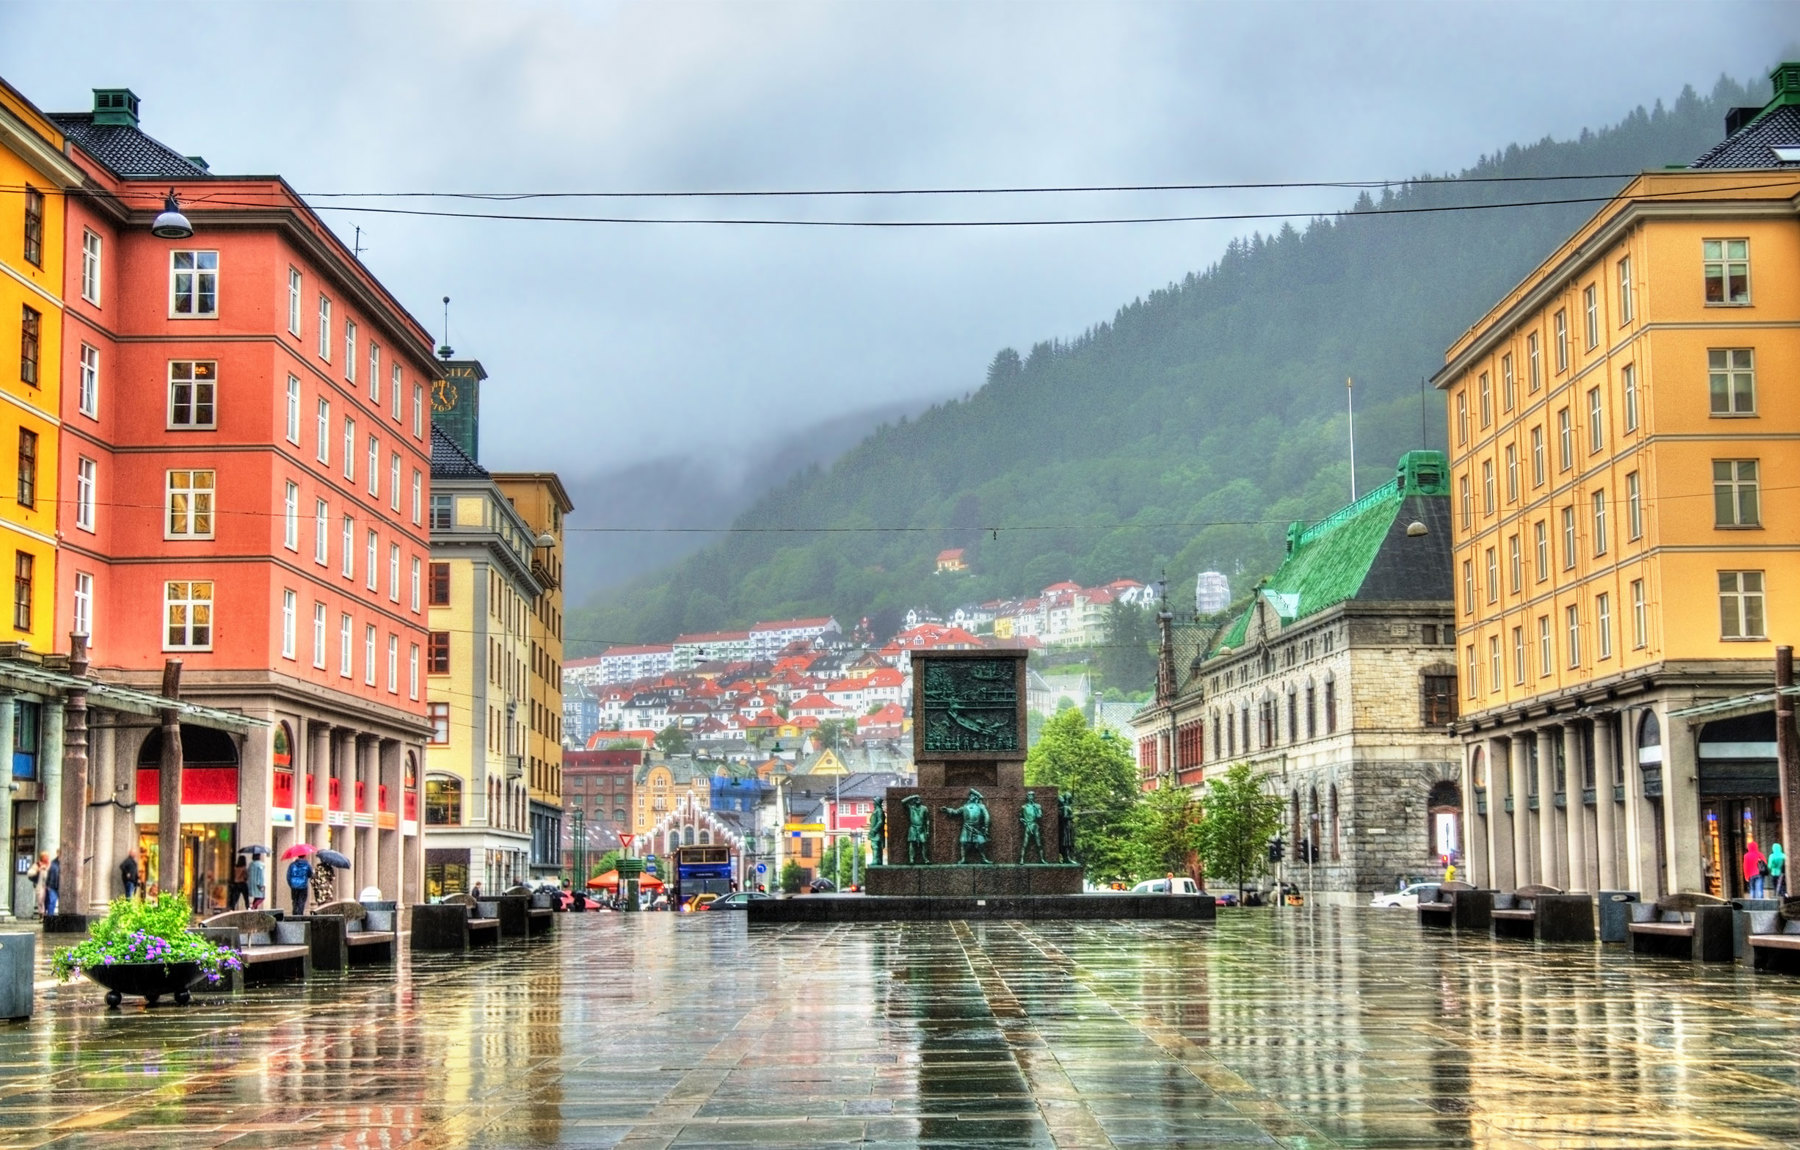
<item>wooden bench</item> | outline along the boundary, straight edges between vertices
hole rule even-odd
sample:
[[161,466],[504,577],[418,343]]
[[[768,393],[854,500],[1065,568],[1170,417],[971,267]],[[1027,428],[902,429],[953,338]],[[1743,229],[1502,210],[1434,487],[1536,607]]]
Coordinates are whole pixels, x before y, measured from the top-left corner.
[[394,962],[398,934],[394,920],[397,916],[391,904],[376,904],[370,907],[350,899],[320,906],[303,920],[313,925],[313,965],[315,969],[341,970],[358,963]]
[[1595,938],[1594,902],[1587,894],[1568,894],[1553,886],[1533,884],[1496,895],[1491,919],[1494,937],[1553,942],[1592,942]]
[[497,904],[501,935],[510,938],[523,938],[536,937],[546,933],[553,927],[555,909],[549,892],[544,892],[542,896],[521,884],[505,891],[497,898]]
[[1660,954],[1712,962],[1732,960],[1734,947],[1733,909],[1727,901],[1710,895],[1694,892],[1677,892],[1650,903],[1630,904],[1632,919],[1628,928],[1633,954]]
[[1439,884],[1436,897],[1430,901],[1421,900],[1417,906],[1420,926],[1458,929],[1487,930],[1491,927],[1494,896],[1492,891],[1481,889],[1460,880]]
[[1750,932],[1747,940],[1754,969],[1790,973],[1800,973],[1800,899],[1785,900],[1775,911],[1750,911]]
[[445,951],[464,952],[476,945],[493,945],[499,943],[501,927],[498,904],[491,900],[477,900],[467,894],[454,894],[435,904],[415,904],[412,908],[411,949],[415,951]]
[[246,984],[307,979],[311,973],[311,923],[299,920],[283,920],[265,911],[237,911],[215,915],[201,921],[199,930],[210,940],[234,947],[242,955],[243,969],[230,975],[231,991],[241,990]]

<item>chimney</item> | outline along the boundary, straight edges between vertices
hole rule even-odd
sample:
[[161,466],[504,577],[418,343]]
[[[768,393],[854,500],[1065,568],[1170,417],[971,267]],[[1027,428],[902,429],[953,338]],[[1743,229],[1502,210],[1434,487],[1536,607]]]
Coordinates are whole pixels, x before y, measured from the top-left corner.
[[1780,64],[1770,73],[1771,99],[1763,108],[1732,108],[1726,118],[1726,129],[1728,137],[1752,123],[1763,115],[1783,106],[1800,106],[1800,62],[1788,61]]
[[97,125],[120,125],[137,127],[139,122],[139,98],[127,88],[93,89],[94,103],[93,122]]

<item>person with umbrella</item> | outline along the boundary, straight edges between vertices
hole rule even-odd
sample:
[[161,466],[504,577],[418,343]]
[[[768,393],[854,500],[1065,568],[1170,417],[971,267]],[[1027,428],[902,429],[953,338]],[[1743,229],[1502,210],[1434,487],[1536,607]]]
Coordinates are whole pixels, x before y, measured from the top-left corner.
[[286,873],[287,883],[290,891],[292,914],[297,917],[304,914],[314,869],[308,857],[316,853],[316,848],[306,843],[300,843],[287,849],[281,857],[285,860],[290,860]]
[[334,850],[325,849],[315,852],[312,885],[315,902],[321,905],[335,900],[335,882],[336,870],[351,870],[351,863],[348,857]]
[[267,895],[267,875],[263,856],[269,853],[266,848],[257,847],[248,849],[249,861],[246,870],[246,884],[249,909],[258,910],[263,908]]

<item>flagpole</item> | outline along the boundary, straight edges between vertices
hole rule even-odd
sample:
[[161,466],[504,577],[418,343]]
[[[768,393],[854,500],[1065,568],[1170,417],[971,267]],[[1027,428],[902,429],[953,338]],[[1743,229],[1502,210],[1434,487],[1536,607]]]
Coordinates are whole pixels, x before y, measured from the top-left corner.
[[1355,502],[1357,498],[1355,467],[1354,412],[1354,400],[1353,381],[1351,377],[1346,378],[1349,431],[1350,483],[1351,502]]

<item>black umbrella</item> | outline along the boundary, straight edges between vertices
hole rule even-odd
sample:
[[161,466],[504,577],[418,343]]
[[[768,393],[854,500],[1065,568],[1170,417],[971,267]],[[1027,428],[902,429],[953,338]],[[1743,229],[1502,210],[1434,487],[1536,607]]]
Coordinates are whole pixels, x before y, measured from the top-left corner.
[[261,845],[250,845],[239,848],[237,853],[258,856],[269,855],[273,853],[269,847]]
[[351,860],[346,856],[336,851],[327,849],[318,851],[315,856],[318,861],[334,868],[346,870],[351,869]]

